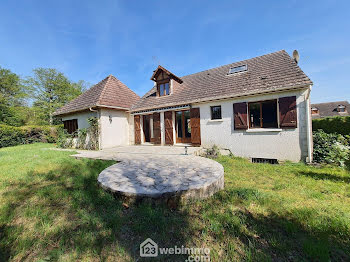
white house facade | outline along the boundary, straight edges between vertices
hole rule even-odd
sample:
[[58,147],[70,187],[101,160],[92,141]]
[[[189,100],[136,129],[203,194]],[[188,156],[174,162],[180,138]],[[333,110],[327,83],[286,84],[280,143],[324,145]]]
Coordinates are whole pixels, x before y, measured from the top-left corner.
[[113,76],[108,77],[56,112],[57,116],[62,118],[68,131],[86,127],[88,117],[94,116],[99,119],[101,149],[113,147],[120,145],[151,144],[168,146],[185,145],[208,147],[215,145],[229,150],[235,155],[255,159],[302,161],[312,162],[312,138],[310,104],[311,81],[288,54],[283,50],[277,52],[215,68],[190,75],[179,77],[159,65],[150,79],[154,81],[154,87],[141,98]]

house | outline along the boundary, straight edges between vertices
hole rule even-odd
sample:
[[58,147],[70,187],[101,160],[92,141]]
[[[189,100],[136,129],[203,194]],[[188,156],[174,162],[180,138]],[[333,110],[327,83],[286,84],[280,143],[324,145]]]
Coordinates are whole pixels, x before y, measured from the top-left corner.
[[329,102],[325,103],[313,104],[311,106],[311,111],[312,119],[337,116],[349,116],[350,114],[350,104],[346,101],[339,101],[335,102]]
[[[84,101],[84,94],[55,113],[65,121],[77,121],[77,128],[80,128],[80,122],[95,110],[100,119],[102,148],[124,144],[190,145],[208,147],[215,145],[228,149],[235,155],[255,159],[303,161],[312,161],[312,140],[310,98],[312,82],[304,73],[293,58],[291,58],[286,51],[283,50],[246,60],[206,70],[201,72],[180,77],[162,66],[158,66],[151,76],[154,85],[140,100],[136,95],[118,80],[110,75],[110,86],[114,83],[123,86],[123,97],[118,96],[119,88],[100,89],[106,79],[92,88],[100,91],[89,91],[88,99],[95,95],[99,98],[93,103]],[[110,107],[106,107],[101,94],[108,98]],[[119,117],[115,123],[113,117]],[[112,122],[108,121],[111,116]],[[125,105],[120,105],[125,101]]]

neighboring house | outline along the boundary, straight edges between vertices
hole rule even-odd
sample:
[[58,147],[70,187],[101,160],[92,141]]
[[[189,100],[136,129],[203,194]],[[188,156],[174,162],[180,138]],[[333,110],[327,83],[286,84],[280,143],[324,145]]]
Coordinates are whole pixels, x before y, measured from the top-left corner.
[[[130,144],[155,144],[166,145],[189,144],[198,146],[209,147],[215,145],[231,150],[234,155],[251,158],[257,158],[298,161],[312,161],[312,138],[310,104],[310,94],[312,83],[286,51],[282,50],[277,52],[180,77],[159,65],[151,77],[155,86],[140,99],[133,95],[133,105],[125,111],[125,121],[119,126],[115,126],[114,133],[107,138],[113,140],[108,143],[102,142],[102,149],[105,145]],[[114,142],[120,138],[120,130],[129,130],[129,139],[122,142]],[[102,140],[104,130],[108,122],[101,121]],[[62,120],[77,118],[75,114],[67,117]],[[58,111],[57,115],[67,112],[73,113],[68,110]],[[77,103],[78,98],[70,103],[71,107]]]
[[337,116],[349,116],[350,114],[350,104],[346,101],[339,101],[335,102],[329,102],[325,103],[313,104],[311,105],[311,109],[312,119]]

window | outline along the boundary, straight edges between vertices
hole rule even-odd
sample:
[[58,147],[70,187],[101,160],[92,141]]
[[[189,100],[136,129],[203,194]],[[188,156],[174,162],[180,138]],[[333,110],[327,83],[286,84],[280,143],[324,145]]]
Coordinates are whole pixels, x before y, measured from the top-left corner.
[[249,103],[249,127],[252,128],[276,128],[278,127],[277,116],[277,100],[268,100],[270,101],[265,101]]
[[182,131],[182,111],[177,111],[176,113],[176,117],[177,129],[176,127],[177,132],[177,136],[180,138],[184,137],[183,136]]
[[241,72],[246,71],[247,71],[247,65],[240,65],[242,66],[233,67],[229,69],[229,73],[227,74],[232,74]]
[[211,119],[213,120],[222,119],[221,108],[221,106],[211,106]]
[[77,119],[73,119],[71,120],[67,120],[63,121],[64,127],[64,128],[69,134],[73,134],[74,132],[78,130],[78,124]]
[[311,113],[314,114],[312,115],[319,114],[319,112],[318,108],[314,107],[312,108],[311,109]]
[[338,105],[338,112],[346,112],[346,107],[343,105]]
[[170,89],[169,82],[164,83],[158,84],[159,94],[159,96],[163,96],[171,94],[170,93]]
[[190,120],[191,122],[190,115],[190,111],[188,110],[184,112],[185,129],[185,136],[187,137],[191,137],[191,127]]

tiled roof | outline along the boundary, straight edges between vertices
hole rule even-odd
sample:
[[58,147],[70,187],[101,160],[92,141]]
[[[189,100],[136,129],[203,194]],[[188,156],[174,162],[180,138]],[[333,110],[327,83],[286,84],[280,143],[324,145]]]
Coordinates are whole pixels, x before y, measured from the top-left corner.
[[[318,109],[319,114],[312,114],[312,117],[313,119],[325,117],[340,116],[346,116],[350,115],[350,104],[346,101],[337,101],[335,102],[331,102],[315,104],[311,104],[311,109],[316,108]],[[338,112],[337,108],[341,105],[345,106],[346,112]]]
[[[152,89],[135,104],[132,107],[132,112],[156,108],[179,105],[224,98],[268,92],[312,85],[312,81],[304,73],[297,64],[288,54],[284,49],[277,52],[230,64],[207,70],[197,73],[181,77],[183,84],[173,81],[173,92],[171,95],[158,97],[149,95],[155,92],[155,88]],[[248,65],[248,71],[234,74],[228,74],[230,68],[242,65]]]
[[103,107],[103,106],[118,107],[124,109],[130,109],[132,105],[138,101],[141,98],[136,94],[118,79],[112,75],[110,75],[104,79],[70,102],[55,112],[55,115],[61,115],[79,111],[98,106]]

